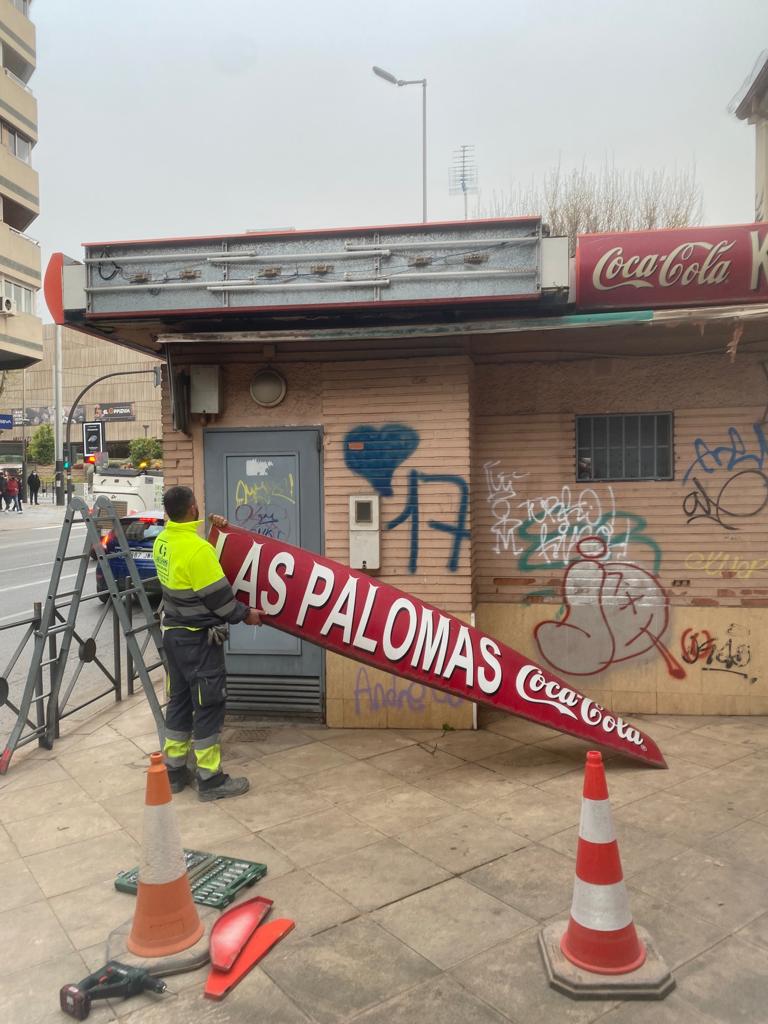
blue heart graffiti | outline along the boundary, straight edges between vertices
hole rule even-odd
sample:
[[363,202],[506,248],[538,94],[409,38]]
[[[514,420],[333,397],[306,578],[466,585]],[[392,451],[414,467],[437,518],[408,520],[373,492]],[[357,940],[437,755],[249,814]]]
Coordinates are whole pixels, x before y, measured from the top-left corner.
[[388,423],[379,428],[368,424],[357,426],[347,433],[344,443],[344,454],[345,462],[349,470],[365,479],[381,497],[391,497],[393,493],[392,486],[392,478],[395,471],[416,449],[421,441],[417,432],[404,424],[396,423]]

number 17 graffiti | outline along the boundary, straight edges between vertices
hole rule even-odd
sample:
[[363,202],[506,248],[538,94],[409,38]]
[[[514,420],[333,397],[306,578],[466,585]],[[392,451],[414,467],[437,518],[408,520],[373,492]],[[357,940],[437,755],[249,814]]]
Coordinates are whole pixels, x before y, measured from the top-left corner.
[[[366,480],[381,497],[393,497],[392,479],[395,471],[416,449],[420,442],[419,433],[404,424],[390,423],[378,428],[369,424],[357,426],[347,433],[344,443],[344,458],[348,469]],[[458,489],[458,507],[453,521],[428,519],[427,526],[452,538],[447,566],[450,572],[457,572],[462,542],[470,537],[467,527],[469,507],[469,488],[465,478],[450,474],[431,474],[414,469],[409,472],[406,501],[403,510],[385,525],[389,531],[410,520],[410,538],[408,571],[413,574],[417,571],[419,554],[421,515],[420,502],[420,488],[438,483]]]

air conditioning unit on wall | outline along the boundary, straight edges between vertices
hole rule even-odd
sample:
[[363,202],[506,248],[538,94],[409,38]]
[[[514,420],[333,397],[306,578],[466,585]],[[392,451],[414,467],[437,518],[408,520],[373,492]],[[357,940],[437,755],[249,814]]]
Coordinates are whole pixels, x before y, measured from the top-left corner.
[[1,308],[3,315],[10,316],[16,315],[18,311],[16,303],[14,299],[7,297],[2,297],[0,309]]

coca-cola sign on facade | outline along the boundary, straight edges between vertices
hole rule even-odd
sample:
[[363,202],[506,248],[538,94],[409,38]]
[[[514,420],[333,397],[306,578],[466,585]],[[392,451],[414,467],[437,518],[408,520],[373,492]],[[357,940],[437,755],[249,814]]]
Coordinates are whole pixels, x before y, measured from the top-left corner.
[[750,225],[705,227],[579,236],[576,254],[576,303],[582,309],[648,309],[674,306],[721,305],[768,302],[768,223]]

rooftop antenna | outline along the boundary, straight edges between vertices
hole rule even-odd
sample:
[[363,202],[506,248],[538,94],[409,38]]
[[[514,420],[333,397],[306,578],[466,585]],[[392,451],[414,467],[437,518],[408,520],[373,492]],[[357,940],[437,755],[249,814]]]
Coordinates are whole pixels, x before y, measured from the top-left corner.
[[449,194],[462,194],[464,203],[464,220],[468,219],[467,195],[478,193],[478,177],[474,151],[474,145],[462,145],[453,153],[453,162],[449,172]]

